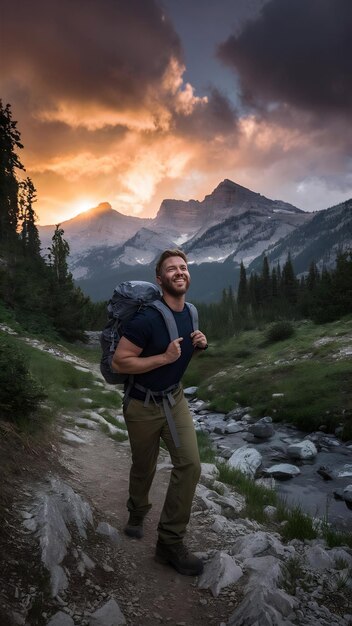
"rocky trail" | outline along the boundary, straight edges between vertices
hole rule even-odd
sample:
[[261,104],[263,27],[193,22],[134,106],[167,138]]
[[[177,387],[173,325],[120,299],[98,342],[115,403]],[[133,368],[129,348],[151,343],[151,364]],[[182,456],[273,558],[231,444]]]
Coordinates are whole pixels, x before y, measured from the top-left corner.
[[[13,490],[1,512],[2,534],[0,540],[0,626],[151,626],[166,624],[173,626],[349,626],[352,622],[352,550],[346,547],[329,549],[322,540],[283,543],[273,524],[261,525],[244,517],[245,499],[217,481],[217,468],[203,463],[202,477],[197,490],[187,537],[187,545],[205,560],[205,571],[199,578],[181,576],[170,567],[158,564],[153,560],[157,524],[169,478],[170,466],[168,455],[162,449],[151,495],[153,506],[146,521],[145,535],[142,540],[128,538],[122,533],[127,517],[126,505],[130,459],[129,442],[117,442],[101,431],[99,423],[91,411],[91,427],[79,428],[77,424],[68,429],[64,415],[58,422],[46,456],[33,451],[17,454],[13,460],[18,470],[13,472]],[[76,367],[87,368],[86,362],[69,357]],[[53,350],[55,358],[66,358],[64,352]],[[35,348],[48,350],[47,345],[36,342]]]

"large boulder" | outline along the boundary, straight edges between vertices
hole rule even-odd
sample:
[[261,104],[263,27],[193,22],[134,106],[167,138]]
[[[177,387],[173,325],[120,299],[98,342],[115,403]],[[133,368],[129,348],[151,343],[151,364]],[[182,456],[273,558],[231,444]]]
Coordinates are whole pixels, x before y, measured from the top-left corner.
[[234,558],[224,552],[218,551],[214,556],[205,566],[204,571],[198,582],[198,586],[203,589],[209,588],[212,593],[215,597],[219,595],[220,591],[227,586],[235,584],[242,576],[243,572],[240,566],[236,564]]
[[235,450],[235,451],[228,460],[229,466],[235,469],[239,470],[248,476],[254,477],[256,471],[260,466],[262,462],[262,456],[259,451],[254,448],[249,447],[245,445]]
[[288,446],[287,452],[290,457],[296,459],[310,459],[315,458],[318,452],[316,447],[314,443],[307,439],[298,443],[294,443]]

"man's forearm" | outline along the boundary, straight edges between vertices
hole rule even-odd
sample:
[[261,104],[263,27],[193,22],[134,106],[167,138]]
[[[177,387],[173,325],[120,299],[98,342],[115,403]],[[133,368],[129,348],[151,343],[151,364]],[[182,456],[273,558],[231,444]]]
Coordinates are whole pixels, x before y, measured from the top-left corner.
[[168,363],[165,352],[164,354],[155,355],[147,357],[131,356],[120,358],[114,356],[112,363],[112,369],[123,374],[142,374],[151,371]]

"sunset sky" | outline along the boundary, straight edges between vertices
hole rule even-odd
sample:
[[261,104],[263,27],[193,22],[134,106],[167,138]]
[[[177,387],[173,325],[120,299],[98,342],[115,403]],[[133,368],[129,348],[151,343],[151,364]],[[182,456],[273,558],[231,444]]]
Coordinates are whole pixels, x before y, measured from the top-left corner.
[[282,199],[308,211],[327,208],[352,196],[352,0],[29,0],[0,0],[0,97],[5,105],[9,101],[25,147],[20,156],[39,193],[36,208],[40,224],[58,223],[106,200],[121,213],[153,218],[164,198],[204,199],[225,177],[273,199]]

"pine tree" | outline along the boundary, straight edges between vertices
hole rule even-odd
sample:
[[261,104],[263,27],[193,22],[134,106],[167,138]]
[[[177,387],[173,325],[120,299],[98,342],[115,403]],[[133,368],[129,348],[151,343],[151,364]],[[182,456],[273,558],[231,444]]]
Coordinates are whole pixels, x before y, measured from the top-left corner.
[[274,300],[277,299],[278,295],[278,285],[277,272],[275,268],[272,269],[271,280],[271,289],[272,297]]
[[70,252],[70,248],[68,242],[63,238],[64,230],[60,228],[60,224],[57,224],[52,239],[52,245],[49,249],[48,260],[49,258],[49,263],[52,268],[56,283],[59,287],[72,279],[72,277],[68,271],[68,266],[67,259]]
[[51,274],[51,298],[48,304],[48,311],[58,332],[68,340],[85,339],[84,330],[85,319],[81,312],[90,302],[89,298],[84,295],[80,288],[75,287],[72,275],[68,268],[68,258],[70,250],[68,242],[63,238],[64,232],[59,223],[55,229],[52,239],[52,245],[49,249],[49,259]]
[[21,233],[21,239],[25,255],[29,255],[32,259],[40,257],[40,242],[38,230],[36,223],[36,214],[32,205],[36,202],[36,190],[31,180],[28,176],[20,185],[19,201],[20,209],[20,218],[22,222]]
[[313,260],[310,264],[308,274],[306,281],[306,284],[307,288],[310,292],[314,291],[319,281],[319,272],[315,262]]
[[16,170],[25,170],[16,152],[17,148],[22,150],[23,146],[20,141],[20,134],[17,128],[17,122],[12,120],[11,106],[8,104],[4,107],[0,99],[0,243],[10,243],[16,239],[19,213],[18,196],[18,182],[16,176]]
[[265,308],[270,304],[271,298],[271,292],[270,275],[269,264],[266,255],[264,255],[263,262],[261,278],[261,300]]
[[248,305],[248,291],[246,271],[244,266],[243,261],[241,261],[240,268],[240,275],[239,284],[237,292],[237,303],[239,311],[243,314],[245,312]]
[[282,270],[281,282],[283,295],[288,302],[292,305],[295,305],[297,302],[297,296],[298,288],[297,281],[295,276],[291,259],[290,254],[288,254],[287,260]]

